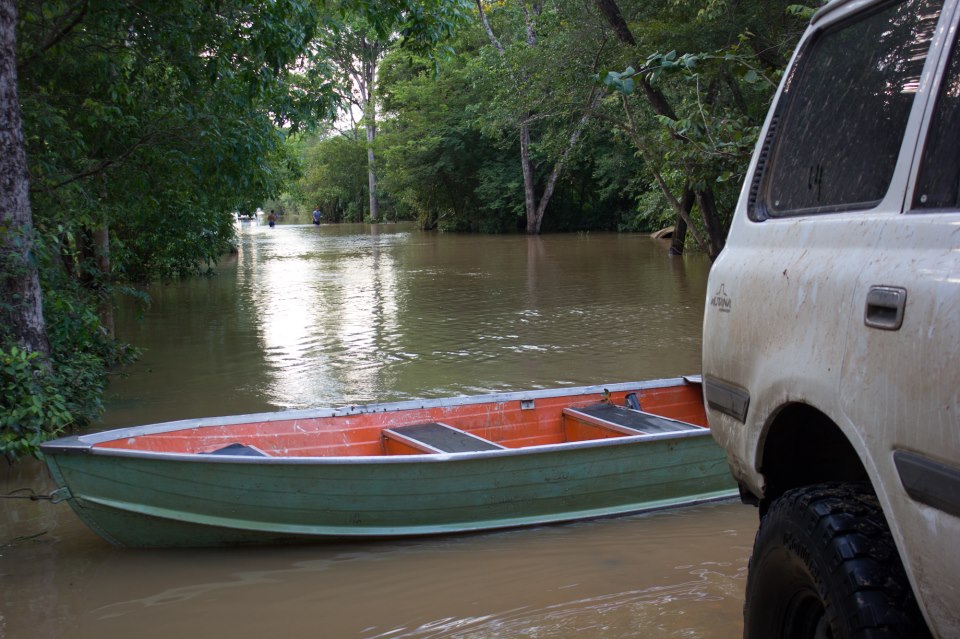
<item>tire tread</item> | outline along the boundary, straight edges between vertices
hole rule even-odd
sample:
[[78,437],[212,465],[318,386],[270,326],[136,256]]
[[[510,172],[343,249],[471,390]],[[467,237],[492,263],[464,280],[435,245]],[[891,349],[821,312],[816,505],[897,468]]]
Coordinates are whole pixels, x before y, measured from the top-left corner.
[[[868,484],[864,482],[843,482],[812,485],[790,490],[775,501],[762,519],[750,562],[745,609],[746,636],[759,636],[750,616],[757,613],[750,605],[751,594],[758,588],[769,588],[773,579],[769,576],[760,578],[763,583],[757,584],[753,569],[759,560],[758,552],[765,544],[782,543],[786,551],[805,564],[824,606],[825,614],[836,637],[863,639],[878,637],[922,638],[930,636],[921,616],[879,503]],[[764,611],[759,617],[770,617]]]

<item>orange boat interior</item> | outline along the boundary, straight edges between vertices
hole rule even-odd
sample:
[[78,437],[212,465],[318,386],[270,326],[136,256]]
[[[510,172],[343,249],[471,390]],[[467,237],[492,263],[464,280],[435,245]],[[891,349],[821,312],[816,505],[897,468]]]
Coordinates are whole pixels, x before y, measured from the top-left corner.
[[236,444],[253,449],[259,454],[275,457],[342,457],[422,454],[433,451],[410,442],[392,430],[415,424],[438,423],[489,443],[491,448],[516,448],[626,436],[631,433],[591,420],[583,420],[564,413],[564,409],[582,408],[604,402],[625,407],[629,392],[635,392],[642,411],[701,427],[707,426],[700,385],[682,384],[676,386],[617,392],[537,398],[533,400],[477,403],[394,411],[372,412],[324,417],[265,421],[213,426],[203,426],[112,440],[95,444],[96,449],[116,449],[173,453],[211,453]]

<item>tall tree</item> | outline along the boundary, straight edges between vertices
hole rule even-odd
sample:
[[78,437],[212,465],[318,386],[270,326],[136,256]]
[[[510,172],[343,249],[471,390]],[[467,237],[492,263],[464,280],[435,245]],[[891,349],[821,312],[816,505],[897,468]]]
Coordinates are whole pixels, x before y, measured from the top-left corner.
[[49,355],[49,347],[43,315],[41,291],[36,259],[34,255],[34,228],[29,196],[29,183],[17,81],[16,52],[16,36],[17,10],[15,0],[1,0],[0,5],[0,270],[0,330],[9,332],[14,340],[28,350]]
[[[590,86],[585,102],[579,107],[580,113],[570,131],[565,145],[554,161],[542,191],[538,194],[536,168],[532,152],[532,134],[533,124],[543,117],[543,113],[527,110],[519,114],[517,125],[519,134],[521,162],[524,182],[524,200],[526,216],[526,233],[538,235],[548,205],[571,153],[577,145],[589,120],[593,108],[601,96]],[[507,48],[495,33],[484,7],[484,0],[475,0],[481,22],[491,44],[497,52],[508,74],[513,91],[521,95],[533,92],[530,81],[531,70],[514,65]],[[541,37],[538,31],[538,22],[544,12],[546,3],[541,0],[536,0],[529,3],[525,0],[516,0],[516,7],[522,19],[523,36],[515,39],[518,48],[532,50],[538,47]],[[521,56],[530,51],[522,51]]]
[[396,32],[381,37],[363,16],[332,28],[318,39],[317,55],[331,65],[336,78],[341,97],[352,123],[355,108],[361,113],[367,144],[369,217],[375,224],[379,219],[379,201],[377,191],[377,172],[375,152],[375,144],[377,132],[377,72],[380,61],[388,49],[397,39]]
[[386,2],[372,3],[355,0],[355,10],[345,14],[341,20],[328,22],[314,43],[313,66],[329,70],[352,127],[356,128],[354,109],[361,113],[367,144],[369,217],[375,224],[380,218],[380,200],[377,187],[378,171],[376,156],[376,139],[378,131],[378,70],[381,59],[391,47],[401,44],[417,51],[433,52],[465,22],[470,0],[390,0]]

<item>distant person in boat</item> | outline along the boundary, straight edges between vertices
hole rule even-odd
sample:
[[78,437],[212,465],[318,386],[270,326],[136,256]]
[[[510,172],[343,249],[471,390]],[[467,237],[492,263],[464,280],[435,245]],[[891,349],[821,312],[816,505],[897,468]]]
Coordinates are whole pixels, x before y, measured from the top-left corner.
[[319,225],[320,223],[321,218],[321,214],[317,207],[313,211],[313,224],[315,225]]
[[270,228],[274,227],[277,219],[277,217],[274,211],[275,210],[271,210],[269,215],[268,216],[268,224]]

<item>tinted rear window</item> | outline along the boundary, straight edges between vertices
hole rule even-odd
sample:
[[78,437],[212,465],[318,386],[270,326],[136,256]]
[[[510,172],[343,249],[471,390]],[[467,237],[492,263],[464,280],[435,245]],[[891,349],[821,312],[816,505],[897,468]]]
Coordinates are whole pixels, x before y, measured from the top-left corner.
[[769,164],[764,171],[759,204],[763,215],[783,216],[874,207],[884,196],[895,167],[910,111],[942,3],[931,0],[910,0],[889,5],[832,27],[810,41],[786,83],[779,108],[777,129]]
[[937,209],[956,210],[960,204],[960,44],[959,40],[954,43],[948,68],[939,91],[936,106],[925,143],[913,205],[914,209]]

